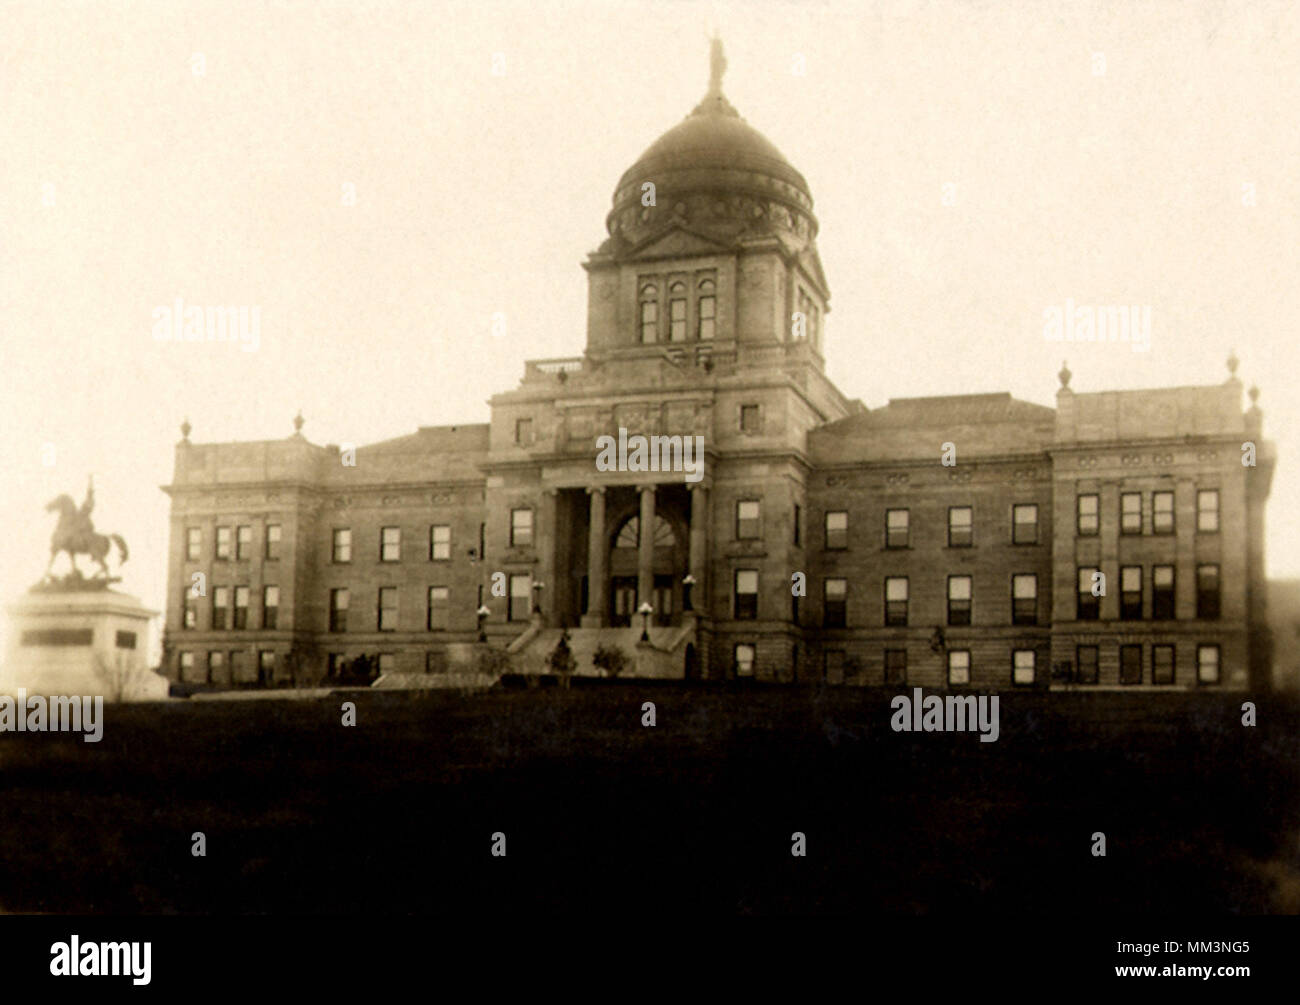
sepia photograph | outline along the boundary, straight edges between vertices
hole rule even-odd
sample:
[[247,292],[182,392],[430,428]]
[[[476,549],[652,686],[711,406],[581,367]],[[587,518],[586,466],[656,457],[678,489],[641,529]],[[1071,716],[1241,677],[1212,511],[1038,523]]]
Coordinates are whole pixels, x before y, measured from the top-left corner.
[[513,960],[578,949],[580,919],[642,967],[682,941],[765,960],[752,920],[778,919],[775,958],[832,953],[804,922],[831,918],[845,958],[955,979],[996,959],[999,984],[1025,992],[1051,981],[1107,989],[1151,977],[1251,988],[1291,973],[1300,907],[1300,530],[1285,501],[1299,495],[1300,6],[1292,0],[0,0],[0,843],[0,960],[17,987],[50,990],[246,988],[266,975],[342,994],[350,969],[382,958],[393,985],[480,952]]

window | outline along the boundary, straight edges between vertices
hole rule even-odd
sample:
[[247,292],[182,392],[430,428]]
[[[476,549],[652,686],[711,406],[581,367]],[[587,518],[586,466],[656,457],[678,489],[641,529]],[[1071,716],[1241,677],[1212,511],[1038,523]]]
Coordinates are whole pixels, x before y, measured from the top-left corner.
[[971,624],[972,595],[972,577],[968,575],[948,576],[947,585],[948,600],[947,621],[949,626],[966,625]]
[[1216,645],[1199,645],[1197,649],[1197,683],[1208,684],[1218,683],[1220,678],[1220,647]]
[[1032,625],[1037,623],[1037,576],[1033,574],[1017,574],[1012,576],[1012,592],[1013,600],[1012,623],[1019,625]]
[[1140,685],[1142,681],[1142,645],[1120,645],[1120,663],[1119,684],[1124,685]]
[[350,597],[347,588],[330,590],[330,598],[329,631],[334,632],[343,632],[347,630],[348,613]]
[[200,559],[201,553],[201,545],[202,533],[200,528],[188,528],[186,534],[186,559],[189,561],[196,561]]
[[1012,657],[1013,684],[1022,686],[1033,685],[1035,678],[1036,652],[1031,649],[1013,650]]
[[388,526],[381,529],[380,561],[385,562],[400,562],[401,548],[401,531],[399,527]]
[[332,560],[336,563],[347,563],[351,561],[352,543],[352,537],[351,530],[347,528],[333,529]]
[[216,531],[216,558],[226,560],[230,559],[231,555],[231,529],[228,527],[218,527]]
[[279,588],[273,585],[263,587],[262,620],[262,629],[276,629],[278,624]]
[[190,587],[183,588],[182,603],[183,616],[182,621],[183,628],[192,629],[197,627],[197,606],[190,592]]
[[225,653],[218,651],[212,651],[207,654],[207,683],[221,683],[225,675]]
[[531,616],[532,579],[530,574],[515,574],[510,576],[510,590],[508,620],[513,621],[527,621]]
[[229,606],[229,587],[216,587],[213,592],[212,630],[221,630],[227,628],[227,613]]
[[844,679],[844,668],[846,657],[844,650],[825,650],[823,654],[823,678],[826,682],[836,684],[842,683]]
[[1152,649],[1152,684],[1173,684],[1175,680],[1175,650],[1173,645],[1154,645]]
[[525,446],[533,444],[533,420],[530,418],[517,418],[515,425],[515,444]]
[[1078,536],[1096,536],[1099,532],[1099,497],[1095,494],[1082,494],[1077,497],[1076,506],[1076,528]]
[[275,652],[270,650],[261,650],[258,654],[258,680],[260,684],[269,685],[274,683],[275,672]]
[[181,651],[178,656],[179,679],[185,681],[193,679],[194,657],[193,652]]
[[827,628],[841,628],[846,627],[847,620],[846,615],[847,580],[842,578],[824,579],[823,626]]
[[793,545],[797,547],[801,547],[802,506],[795,502],[793,509]]
[[250,596],[250,590],[248,586],[237,586],[234,591],[234,608],[233,629],[248,629],[248,612]]
[[1093,586],[1101,572],[1097,567],[1080,567],[1078,571],[1076,619],[1081,621],[1096,620],[1100,619],[1100,596],[1094,593]]
[[1175,529],[1174,500],[1174,493],[1170,491],[1153,492],[1152,533],[1158,535],[1173,534]]
[[1099,648],[1094,645],[1083,645],[1076,648],[1076,660],[1077,664],[1076,677],[1077,682],[1081,684],[1097,684],[1099,680]]
[[734,575],[734,615],[736,619],[752,620],[757,618],[758,570],[737,569]]
[[714,338],[716,309],[715,286],[712,280],[705,279],[699,283],[698,322],[697,337],[701,340],[706,340]]
[[278,560],[281,555],[281,526],[277,524],[267,524],[265,531],[265,546],[264,555],[267,560]]
[[1013,544],[1038,544],[1038,506],[1034,504],[1015,504],[1013,508]]
[[973,538],[972,530],[973,512],[971,507],[950,507],[948,513],[948,547],[966,547],[971,546]]
[[746,404],[741,406],[740,415],[740,431],[749,434],[757,434],[760,430],[760,406],[756,404]]
[[745,643],[735,644],[734,651],[735,673],[737,677],[750,677],[754,675],[755,658],[756,650],[753,644]]
[[236,556],[238,560],[245,560],[249,559],[251,555],[252,539],[252,526],[237,526],[236,545]]
[[1121,535],[1140,535],[1142,531],[1142,493],[1122,493],[1120,497],[1121,507]]
[[687,321],[687,311],[686,288],[685,283],[675,282],[670,286],[669,295],[669,341],[674,342],[682,342],[686,341]]
[[949,650],[948,655],[948,685],[968,685],[970,681],[970,673],[971,655],[969,650]]
[[909,585],[907,577],[890,577],[885,580],[885,626],[906,626],[908,622],[908,607]]
[[736,516],[735,535],[737,539],[757,539],[760,535],[759,519],[760,515],[760,503],[756,500],[741,500],[736,503]]
[[888,509],[886,513],[886,548],[908,548],[910,541],[910,511],[906,509]]
[[395,655],[392,653],[380,653],[378,656],[378,674],[383,674],[392,673],[395,669]]
[[1198,533],[1217,533],[1219,529],[1219,490],[1199,490],[1197,494],[1197,520],[1196,527]]
[[1142,585],[1143,575],[1141,566],[1125,566],[1120,569],[1121,602],[1120,607],[1120,620],[1140,620],[1142,616],[1143,599],[1142,594]]
[[884,653],[884,683],[901,685],[906,683],[907,654],[905,649],[886,649]]
[[1175,567],[1171,565],[1156,565],[1152,570],[1153,597],[1152,602],[1152,618],[1156,620],[1173,620],[1175,616]]
[[431,586],[428,591],[428,602],[427,625],[428,630],[433,631],[445,630],[448,626],[449,598],[449,588],[445,586]]
[[1197,567],[1197,617],[1203,619],[1217,619],[1220,615],[1220,591],[1219,568],[1218,564],[1202,564]]
[[426,659],[425,674],[431,674],[446,672],[447,668],[446,657],[444,652],[440,650],[431,650],[426,652]]
[[330,679],[337,678],[343,666],[344,660],[344,654],[338,653],[329,653],[327,657],[327,674]]
[[825,514],[824,522],[825,530],[825,549],[847,549],[847,538],[848,516],[847,511],[830,511]]
[[451,560],[451,525],[433,525],[430,529],[430,560]]
[[642,286],[640,306],[640,335],[642,344],[652,344],[657,341],[658,323],[658,290],[654,285]]
[[377,627],[379,631],[395,631],[398,626],[398,592],[396,587],[381,587],[379,590]]
[[511,519],[510,542],[512,547],[528,546],[532,544],[533,538],[533,511],[529,508],[511,509]]

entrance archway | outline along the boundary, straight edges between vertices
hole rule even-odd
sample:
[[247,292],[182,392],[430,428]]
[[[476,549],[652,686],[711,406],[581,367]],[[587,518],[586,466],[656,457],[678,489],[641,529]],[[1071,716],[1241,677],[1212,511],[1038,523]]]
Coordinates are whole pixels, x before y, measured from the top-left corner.
[[638,596],[640,529],[640,515],[632,514],[621,523],[612,538],[609,565],[610,578],[609,623],[613,626],[629,626],[636,623],[636,611],[644,599],[648,599],[655,611],[653,618],[655,625],[671,625],[680,623],[681,589],[685,559],[680,536],[672,521],[661,514],[656,514],[653,531],[653,592],[649,599]]

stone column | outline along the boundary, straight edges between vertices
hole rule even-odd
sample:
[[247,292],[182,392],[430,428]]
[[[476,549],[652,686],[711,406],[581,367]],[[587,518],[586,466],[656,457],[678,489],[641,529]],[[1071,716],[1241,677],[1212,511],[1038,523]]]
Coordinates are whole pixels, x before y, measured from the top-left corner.
[[695,484],[690,487],[691,510],[690,518],[688,572],[696,580],[692,592],[692,608],[700,616],[708,616],[707,554],[707,539],[709,522],[708,507],[708,489],[701,484]]
[[650,602],[653,595],[654,534],[655,516],[655,484],[637,486],[640,493],[640,502],[638,566],[638,590],[637,609],[642,603]]
[[534,589],[532,601],[534,614],[540,610],[544,624],[558,624],[555,614],[556,606],[556,552],[558,543],[557,518],[558,490],[550,487],[542,489],[539,526],[534,528],[535,550],[539,560],[533,584],[542,583],[542,589]]
[[587,609],[582,619],[582,627],[604,627],[606,623],[606,611],[608,596],[608,587],[606,569],[606,530],[605,525],[606,491],[604,486],[587,487],[589,498],[588,586]]

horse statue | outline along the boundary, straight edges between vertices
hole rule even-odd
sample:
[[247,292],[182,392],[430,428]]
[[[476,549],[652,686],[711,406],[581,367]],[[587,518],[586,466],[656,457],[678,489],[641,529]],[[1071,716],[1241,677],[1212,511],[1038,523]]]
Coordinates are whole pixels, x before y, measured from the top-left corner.
[[106,559],[111,545],[116,545],[121,563],[125,563],[129,556],[126,542],[119,534],[97,534],[89,517],[94,505],[93,480],[88,486],[85,500],[80,509],[69,495],[61,494],[46,505],[46,512],[59,512],[59,520],[51,539],[50,556],[45,578],[50,579],[50,571],[60,551],[68,554],[72,567],[70,578],[83,579],[75,561],[78,554],[86,554],[99,565],[101,574],[99,578],[106,582],[111,582]]

